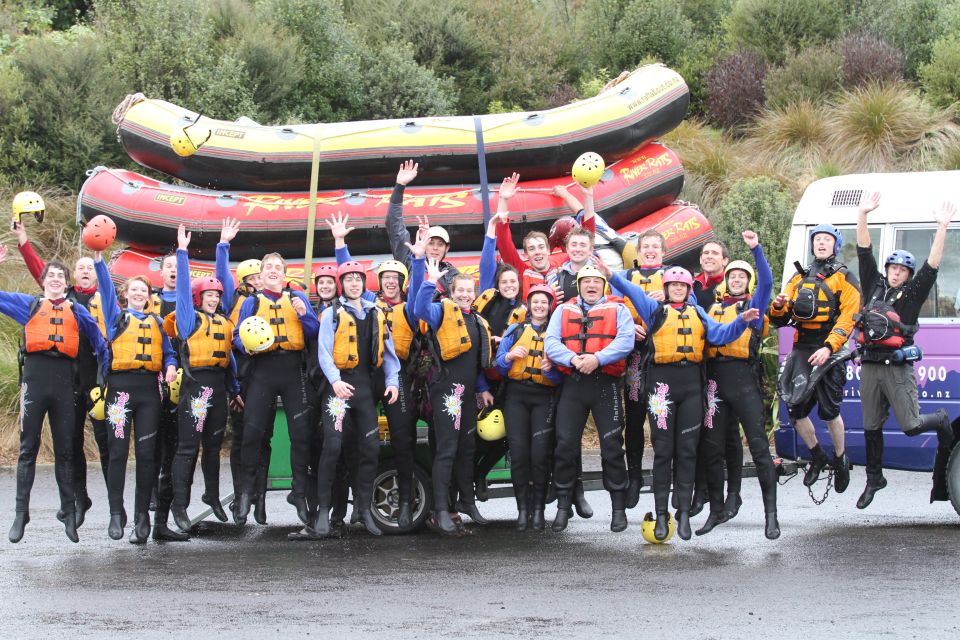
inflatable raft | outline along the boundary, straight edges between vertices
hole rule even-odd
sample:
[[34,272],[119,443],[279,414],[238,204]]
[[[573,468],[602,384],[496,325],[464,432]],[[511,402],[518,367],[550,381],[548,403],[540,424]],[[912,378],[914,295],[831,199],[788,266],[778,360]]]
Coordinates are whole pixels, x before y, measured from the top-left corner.
[[[626,156],[647,142],[669,132],[683,120],[689,104],[689,89],[679,74],[659,64],[642,67],[595,97],[545,111],[450,117],[432,117],[264,127],[244,118],[237,122],[218,121],[162,100],[128,98],[115,115],[120,142],[132,160],[195,185],[225,190],[308,191],[315,138],[319,145],[319,189],[391,186],[400,163],[410,157],[420,162],[419,184],[478,183],[478,142],[482,140],[490,182],[498,182],[516,170],[528,180],[563,175],[582,152],[595,151],[609,163]],[[171,134],[185,129],[199,150],[189,158],[177,155],[171,146]]]
[[[117,224],[118,239],[129,244],[164,251],[174,247],[177,225],[183,223],[192,234],[191,250],[201,257],[213,258],[224,217],[240,218],[242,227],[232,246],[233,254],[239,259],[262,256],[268,249],[291,255],[304,252],[309,206],[309,193],[223,192],[166,184],[131,171],[99,167],[91,171],[78,196],[78,223],[104,213]],[[595,208],[613,228],[620,228],[672,203],[683,185],[683,169],[676,155],[664,146],[651,143],[609,166],[599,184],[594,187]],[[391,251],[384,224],[392,188],[382,189],[332,190],[319,193],[316,228],[317,253],[332,254],[332,241],[325,221],[338,210],[350,215],[349,225],[356,228],[348,238],[351,249],[358,255],[385,253]],[[415,223],[417,215],[428,215],[431,223],[446,226],[455,250],[480,250],[484,233],[480,189],[476,185],[423,187],[416,183],[405,190],[404,214],[409,225]],[[510,207],[518,238],[532,230],[547,230],[557,217],[570,213],[560,198],[551,194],[553,186],[571,184],[568,176],[557,178],[521,182],[521,191],[511,200]],[[491,210],[496,211],[496,197],[491,198]],[[578,195],[579,186],[570,190]]]

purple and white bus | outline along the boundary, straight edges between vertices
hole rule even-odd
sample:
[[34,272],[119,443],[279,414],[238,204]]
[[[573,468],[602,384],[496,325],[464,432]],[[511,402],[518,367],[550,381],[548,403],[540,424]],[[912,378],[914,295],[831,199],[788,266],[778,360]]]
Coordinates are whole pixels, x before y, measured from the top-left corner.
[[[895,249],[905,249],[913,253],[920,264],[929,254],[936,226],[932,212],[945,200],[953,200],[960,206],[960,171],[849,175],[818,180],[807,188],[799,204],[790,229],[782,283],[795,273],[794,260],[806,265],[810,262],[809,231],[815,225],[828,222],[840,228],[844,237],[840,259],[857,277],[856,236],[857,209],[861,198],[873,191],[881,192],[881,206],[869,215],[869,228],[874,254],[880,264]],[[960,221],[955,220],[949,228],[938,280],[920,314],[920,330],[915,339],[923,352],[923,359],[914,364],[918,383],[921,413],[931,413],[943,407],[957,426],[960,416]],[[938,443],[935,431],[912,438],[904,435],[892,414],[884,426],[884,468],[931,472]],[[866,463],[860,401],[860,364],[851,360],[846,365],[847,380],[841,412],[846,428],[846,448],[851,461],[858,466]],[[809,459],[809,451],[788,419],[786,408],[781,403],[779,428],[775,435],[776,452],[785,459]],[[948,473],[948,482],[954,507],[960,511],[960,449],[954,448]],[[794,329],[786,327],[779,332],[779,348],[781,361],[791,349]],[[817,418],[815,410],[812,417],[820,441],[827,449],[831,442],[824,423]]]

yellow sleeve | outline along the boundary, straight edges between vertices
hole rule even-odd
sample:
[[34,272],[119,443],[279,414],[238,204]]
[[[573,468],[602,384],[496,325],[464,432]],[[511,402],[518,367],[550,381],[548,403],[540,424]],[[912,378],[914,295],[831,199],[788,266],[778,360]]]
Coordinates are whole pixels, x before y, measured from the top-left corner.
[[778,309],[774,306],[776,295],[771,303],[769,315],[773,318],[779,318],[787,314],[793,301],[796,297],[799,284],[801,279],[799,274],[795,274],[788,282],[782,292],[788,296],[788,302],[782,308]]
[[838,272],[832,277],[837,278],[837,287],[835,291],[839,298],[839,316],[825,341],[825,345],[829,347],[835,354],[849,339],[853,330],[855,322],[854,317],[859,310],[861,302],[861,295],[858,287],[849,281],[842,272]]

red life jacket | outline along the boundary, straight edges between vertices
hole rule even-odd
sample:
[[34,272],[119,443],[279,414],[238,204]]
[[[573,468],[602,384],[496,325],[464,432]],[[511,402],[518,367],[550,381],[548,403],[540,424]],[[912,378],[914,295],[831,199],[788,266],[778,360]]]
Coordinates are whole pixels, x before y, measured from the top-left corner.
[[[564,345],[576,354],[594,354],[607,347],[617,335],[617,322],[618,308],[622,303],[620,298],[613,296],[607,296],[606,300],[591,308],[584,317],[583,310],[579,303],[579,298],[574,298],[561,306],[561,339]],[[623,376],[626,368],[626,358],[606,365],[601,368],[602,373],[617,377]],[[571,368],[560,366],[558,370],[567,375],[573,372]]]

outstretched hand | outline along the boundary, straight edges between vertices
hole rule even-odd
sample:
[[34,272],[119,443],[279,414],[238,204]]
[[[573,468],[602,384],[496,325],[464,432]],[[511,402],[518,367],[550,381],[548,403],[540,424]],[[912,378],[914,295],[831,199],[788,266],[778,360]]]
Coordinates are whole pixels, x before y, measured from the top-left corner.
[[742,237],[744,241],[751,250],[756,247],[759,243],[759,238],[757,233],[752,230],[747,229],[742,232]]
[[440,260],[428,258],[426,262],[428,278],[428,281],[437,282],[448,273],[448,269],[440,270]]
[[862,199],[857,210],[865,214],[875,210],[880,204],[880,192],[871,192]]
[[510,176],[506,177],[502,182],[498,193],[498,197],[503,200],[508,200],[516,194],[519,177],[519,173],[515,172]]
[[951,201],[943,201],[939,210],[934,212],[934,218],[938,224],[944,227],[948,226],[955,214],[957,209],[955,203]]
[[187,250],[189,246],[192,234],[186,231],[184,224],[180,224],[177,229],[177,233],[178,249]]
[[427,216],[418,216],[418,228],[414,244],[409,243],[405,243],[412,256],[417,259],[423,258],[425,254],[428,241],[429,227],[429,222]]
[[751,307],[743,312],[741,315],[742,320],[748,323],[754,321],[760,317],[760,313],[757,308]]
[[416,163],[411,159],[402,163],[398,172],[396,179],[397,184],[405,186],[407,185],[417,177],[418,173],[418,163]]
[[349,215],[345,215],[339,211],[332,215],[330,219],[326,221],[329,228],[334,239],[342,241],[348,234],[354,230],[354,227],[348,227]]
[[237,235],[240,229],[240,221],[236,218],[228,218],[223,219],[220,238],[220,243],[231,243]]

